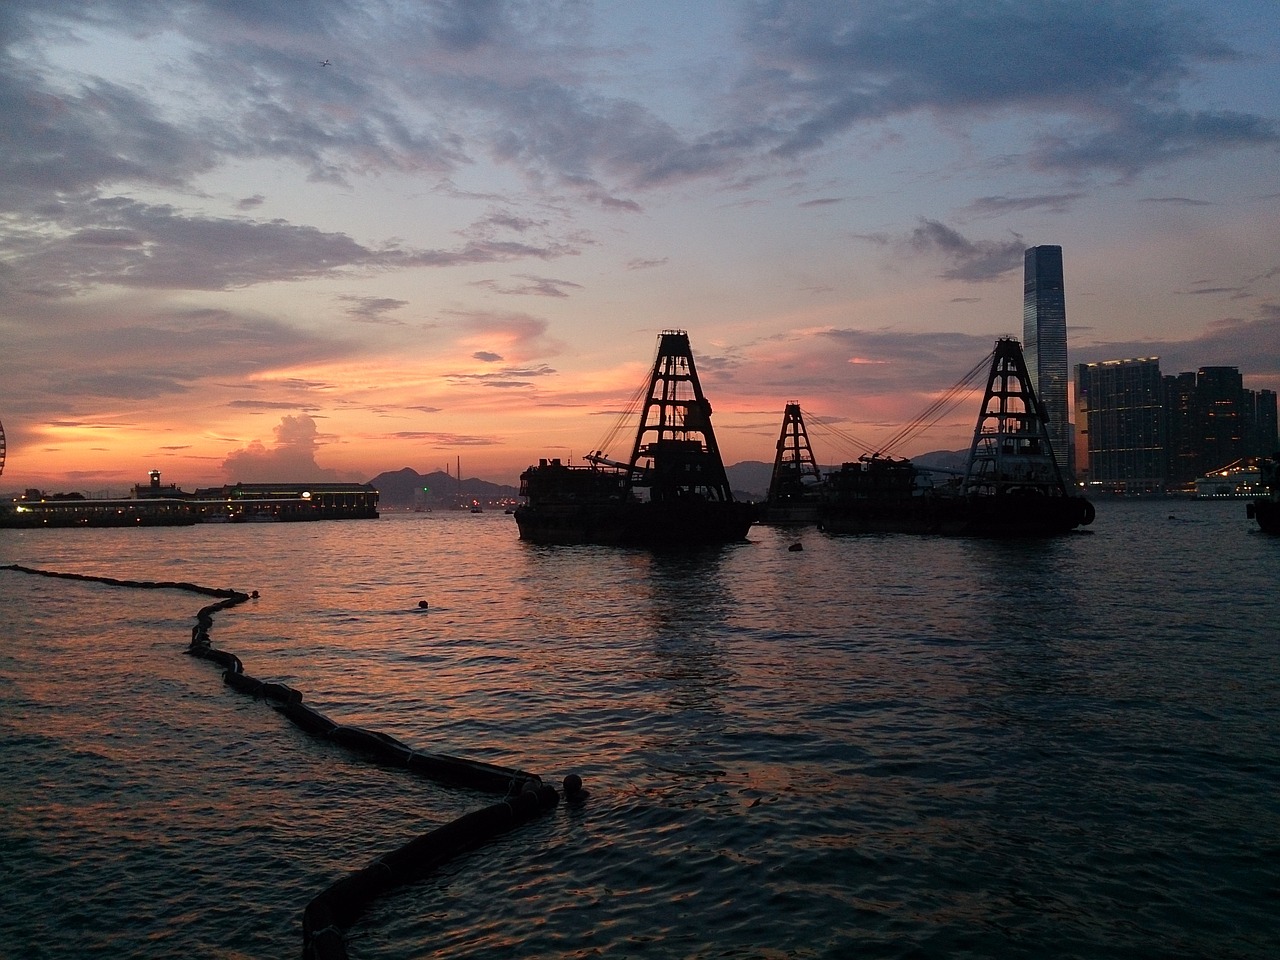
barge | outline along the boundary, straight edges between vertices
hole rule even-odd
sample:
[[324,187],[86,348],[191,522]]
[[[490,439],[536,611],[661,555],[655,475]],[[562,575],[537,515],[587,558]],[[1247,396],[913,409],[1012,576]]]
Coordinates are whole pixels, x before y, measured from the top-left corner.
[[628,461],[612,460],[601,449],[585,458],[586,464],[565,464],[559,459],[543,459],[520,474],[520,493],[524,501],[513,511],[521,540],[541,544],[604,544],[663,548],[711,545],[744,540],[756,516],[755,505],[734,499],[711,423],[711,407],[700,386],[687,332],[677,330],[662,331]]
[[908,460],[871,455],[828,473],[819,514],[819,526],[830,533],[905,533],[992,537],[1043,537],[1065,534],[1095,519],[1092,503],[1069,490],[1052,450],[1043,406],[1035,394],[1018,341],[1002,337],[993,348],[986,389],[963,475],[937,485]]

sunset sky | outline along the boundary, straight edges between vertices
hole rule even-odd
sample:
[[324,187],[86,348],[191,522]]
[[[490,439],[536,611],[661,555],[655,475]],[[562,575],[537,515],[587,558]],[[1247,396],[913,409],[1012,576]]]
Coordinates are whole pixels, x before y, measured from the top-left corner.
[[[771,460],[786,401],[876,447],[976,364],[1001,334],[1021,335],[1022,253],[1031,244],[1063,245],[1071,362],[1157,355],[1166,374],[1218,364],[1239,366],[1248,387],[1280,389],[1280,13],[1276,0],[933,0],[848,2],[268,0],[3,0],[0,15],[0,411],[9,453],[0,488],[120,492],[155,468],[185,489],[241,479],[363,480],[407,465],[425,474],[462,460],[463,474],[509,484],[538,456],[576,458],[597,448],[647,374],[661,329],[687,329],[726,461]],[[977,399],[957,411],[899,455],[968,445]],[[815,454],[826,463],[857,455],[822,447],[814,430]]]

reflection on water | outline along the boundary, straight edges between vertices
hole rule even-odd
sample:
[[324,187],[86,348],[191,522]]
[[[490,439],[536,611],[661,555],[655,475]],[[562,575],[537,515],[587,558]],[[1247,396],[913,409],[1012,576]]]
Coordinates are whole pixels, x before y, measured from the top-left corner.
[[[747,544],[673,557],[597,547],[537,547],[519,542],[509,517],[413,515],[372,522],[112,531],[2,531],[0,562],[141,579],[178,579],[261,592],[260,599],[216,617],[214,643],[241,656],[252,675],[291,683],[329,717],[387,732],[417,746],[587,780],[590,802],[549,816],[377,903],[351,941],[357,957],[591,956],[1165,956],[1266,957],[1273,946],[1280,759],[1277,540],[1251,535],[1237,504],[1185,504],[1186,522],[1168,522],[1164,505],[1103,504],[1091,533],[1036,544],[754,529]],[[366,765],[296,731],[264,704],[226,690],[211,665],[182,656],[198,599],[0,573],[0,846],[5,852],[0,940],[16,956],[283,956],[297,951],[300,906],[336,877],[479,803],[475,797]]]

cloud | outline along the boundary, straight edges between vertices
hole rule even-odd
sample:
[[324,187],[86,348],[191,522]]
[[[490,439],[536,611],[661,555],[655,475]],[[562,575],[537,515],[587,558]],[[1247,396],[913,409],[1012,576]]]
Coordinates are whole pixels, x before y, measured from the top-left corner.
[[564,348],[559,341],[548,336],[549,324],[547,320],[522,313],[474,311],[454,311],[452,315],[460,331],[460,342],[475,353],[506,357],[516,362],[559,354]]
[[232,400],[227,403],[228,407],[240,409],[268,410],[287,409],[298,409],[301,404],[285,401],[241,400]]
[[[443,267],[520,259],[551,259],[576,253],[576,245],[551,242],[542,246],[518,242],[475,240],[455,249],[413,250],[389,244],[381,248],[366,247],[343,234],[276,220],[265,221],[185,215],[169,205],[153,205],[119,197],[94,200],[73,209],[59,209],[52,217],[45,234],[55,234],[25,246],[9,260],[6,285],[14,291],[67,296],[92,285],[181,290],[227,290],[262,284],[392,268]],[[365,322],[375,322],[380,310],[364,314]]]
[[1039,210],[1046,210],[1053,213],[1067,213],[1075,202],[1085,197],[1085,193],[1073,192],[1071,193],[1018,197],[996,196],[981,197],[974,200],[967,209],[978,216],[1001,216],[1011,213],[1022,213]]
[[384,315],[408,305],[408,301],[389,298],[367,297],[343,295],[337,299],[349,305],[346,312],[353,321],[361,323],[403,326],[403,321]]
[[492,373],[453,373],[444,375],[452,383],[471,383],[493,388],[507,389],[531,386],[534,379],[554,375],[557,370],[545,364],[534,367],[508,367]]
[[493,438],[434,431],[403,431],[387,435],[392,439],[404,441],[421,441],[433,446],[448,448],[463,447],[492,446],[502,442]]
[[222,471],[232,482],[309,481],[313,482],[336,481],[340,479],[336,471],[322,468],[317,465],[315,458],[321,444],[315,421],[308,415],[285,416],[274,429],[275,441],[270,447],[255,439],[245,447],[228,455],[222,465]]
[[956,230],[937,221],[921,218],[919,224],[906,240],[906,245],[917,253],[925,255],[939,255],[950,264],[941,275],[945,278],[970,282],[985,282],[999,279],[1022,267],[1026,245],[1022,237],[1016,234],[1008,241],[969,240]]
[[[933,0],[905,6],[893,0],[832,4],[823,0],[761,0],[736,6],[736,36],[725,22],[721,39],[738,72],[715,88],[698,90],[705,122],[679,126],[646,99],[612,93],[592,66],[636,51],[593,47],[589,10],[580,4],[537,5],[453,0],[406,7],[344,2],[273,5],[200,2],[145,7],[122,0],[75,6],[9,0],[4,28],[9,57],[0,57],[0,98],[9,135],[2,150],[9,206],[31,213],[53,197],[103,197],[128,185],[190,187],[197,177],[234,162],[289,161],[314,182],[340,184],[381,172],[430,173],[446,181],[484,155],[519,172],[532,187],[569,191],[605,209],[638,212],[641,205],[619,193],[770,169],[771,157],[794,157],[891,119],[928,112],[940,119],[1016,117],[1026,122],[1025,162],[1066,173],[1100,169],[1129,175],[1173,159],[1280,143],[1280,130],[1267,118],[1236,111],[1190,109],[1178,100],[1199,72],[1238,57],[1194,11],[1156,0],[1048,0],[1030,5],[998,0]],[[166,104],[147,87],[76,73],[37,54],[87,33],[132,45],[164,41],[180,52],[166,64],[166,84],[183,98],[181,110]],[[444,262],[485,262],[474,257],[538,256],[546,243],[528,249],[443,251]],[[490,224],[520,233],[546,225],[522,213],[491,213]],[[263,204],[260,192],[234,202],[243,213]]]
[[1034,132],[1029,157],[1035,165],[1072,173],[1101,168],[1129,174],[1176,158],[1276,143],[1280,137],[1273,123],[1257,116],[1226,111],[1190,111],[1177,105],[1177,90],[1198,69],[1233,59],[1237,54],[1218,41],[1204,19],[1180,5],[1146,0],[1046,0],[1032,5],[993,0],[933,0],[904,6],[894,0],[868,0],[850,6],[814,0],[775,0],[754,4],[741,32],[752,61],[737,85],[741,123],[777,132],[776,154],[787,157],[813,150],[857,127],[927,110],[938,116],[988,117],[1000,113],[1061,118],[1061,127]]
[[630,271],[639,270],[651,269],[664,266],[669,262],[669,258],[663,257],[664,258],[646,259],[633,259],[626,264],[626,269]]
[[516,279],[525,282],[504,284],[494,280],[485,280],[475,281],[473,285],[482,287],[504,295],[529,295],[559,298],[566,298],[570,295],[565,290],[578,290],[583,289],[582,285],[571,281],[524,274],[516,275]]
[[1135,106],[1103,128],[1090,130],[1080,134],[1048,134],[1041,136],[1031,153],[1032,162],[1038,167],[1069,172],[1093,169],[1106,169],[1131,178],[1151,167],[1187,158],[1204,157],[1232,149],[1273,146],[1280,142],[1280,128],[1274,122],[1257,116],[1225,111],[1191,111],[1179,109],[1149,109]]
[[1262,308],[1256,318],[1225,318],[1213,323],[1201,334],[1185,339],[1109,340],[1094,338],[1073,351],[1070,362],[1098,362],[1106,360],[1156,356],[1160,357],[1162,373],[1166,375],[1196,370],[1203,366],[1236,366],[1245,377],[1274,378],[1280,374],[1280,306],[1270,305]]

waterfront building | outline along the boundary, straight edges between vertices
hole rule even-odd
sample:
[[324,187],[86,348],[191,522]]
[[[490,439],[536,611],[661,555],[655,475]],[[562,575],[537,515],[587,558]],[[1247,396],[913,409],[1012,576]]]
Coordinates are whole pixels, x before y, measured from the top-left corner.
[[1167,482],[1172,486],[1184,486],[1193,482],[1200,473],[1199,467],[1200,459],[1196,425],[1196,373],[1184,372],[1174,376],[1164,376],[1164,394],[1166,415]]
[[1065,294],[1062,249],[1059,245],[1040,245],[1026,249],[1024,260],[1023,350],[1034,389],[1045,409],[1048,431],[1056,461],[1067,476],[1074,476],[1071,449],[1072,432],[1069,418]]
[[1165,390],[1157,357],[1105,361],[1077,365],[1077,424],[1080,429],[1079,452],[1082,476],[1094,488],[1127,495],[1156,493],[1163,490],[1167,472],[1165,413]]
[[1273,457],[1280,449],[1280,435],[1277,418],[1277,395],[1275,391],[1263,389],[1258,391],[1246,391],[1246,424],[1245,429],[1247,446],[1251,456],[1264,457]]
[[1243,458],[1267,453],[1266,449],[1254,449],[1248,438],[1248,425],[1254,418],[1255,394],[1245,389],[1238,367],[1211,366],[1166,378],[1166,402],[1169,412],[1170,482],[1182,485],[1190,484],[1197,478],[1221,469]]

